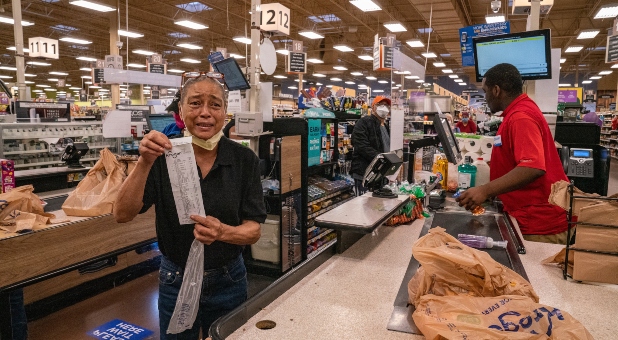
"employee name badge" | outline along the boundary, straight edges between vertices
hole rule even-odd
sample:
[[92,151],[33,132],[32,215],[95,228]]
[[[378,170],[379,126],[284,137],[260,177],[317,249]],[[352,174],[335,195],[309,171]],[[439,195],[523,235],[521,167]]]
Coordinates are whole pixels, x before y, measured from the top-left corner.
[[500,135],[496,135],[498,136],[494,136],[494,139],[493,144],[495,147],[502,146],[502,140]]

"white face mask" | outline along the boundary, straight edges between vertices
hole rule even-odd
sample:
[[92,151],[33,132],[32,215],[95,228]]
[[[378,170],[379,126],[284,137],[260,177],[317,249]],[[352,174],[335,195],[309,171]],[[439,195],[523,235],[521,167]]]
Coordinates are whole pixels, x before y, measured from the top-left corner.
[[383,119],[386,118],[389,112],[389,110],[388,106],[384,105],[380,105],[376,108],[376,112],[379,117]]

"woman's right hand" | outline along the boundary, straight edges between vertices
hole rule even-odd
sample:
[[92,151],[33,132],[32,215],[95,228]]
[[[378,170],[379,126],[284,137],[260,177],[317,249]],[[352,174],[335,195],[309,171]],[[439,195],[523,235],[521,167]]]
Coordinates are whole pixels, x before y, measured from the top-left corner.
[[148,165],[152,165],[156,159],[164,153],[166,149],[169,150],[173,147],[172,146],[167,136],[162,133],[158,131],[153,130],[146,134],[142,140],[139,147],[140,159],[143,159]]

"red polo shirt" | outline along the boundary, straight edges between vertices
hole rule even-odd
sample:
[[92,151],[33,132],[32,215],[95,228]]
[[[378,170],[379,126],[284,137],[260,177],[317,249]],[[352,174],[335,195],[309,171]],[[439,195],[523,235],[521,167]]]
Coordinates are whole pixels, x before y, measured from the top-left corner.
[[474,135],[477,131],[477,125],[471,120],[469,120],[467,125],[464,125],[462,121],[459,121],[456,125],[457,128],[459,128],[460,132],[465,133],[474,133]]
[[500,195],[506,211],[518,221],[522,234],[536,234],[540,235],[557,234],[567,230],[566,212],[561,208],[548,203],[552,183],[562,180],[568,181],[563,169],[556,147],[547,123],[539,108],[526,94],[522,94],[505,109],[502,115],[503,121],[498,130],[497,135],[501,137],[502,146],[494,145],[491,158],[490,179],[494,180],[504,175],[516,167],[521,166],[544,170],[545,174],[523,188]]

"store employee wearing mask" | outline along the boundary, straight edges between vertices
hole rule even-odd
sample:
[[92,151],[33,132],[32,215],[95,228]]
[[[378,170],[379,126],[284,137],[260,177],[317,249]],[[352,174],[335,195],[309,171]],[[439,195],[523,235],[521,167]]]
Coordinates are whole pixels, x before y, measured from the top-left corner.
[[477,127],[476,123],[470,120],[470,116],[469,112],[462,112],[461,115],[461,121],[457,122],[458,123],[454,126],[459,129],[459,132],[476,134],[477,132]]
[[371,115],[363,117],[356,122],[352,135],[352,143],[354,150],[351,167],[351,172],[352,176],[355,180],[356,191],[357,195],[363,194],[366,190],[362,185],[362,180],[366,169],[374,158],[378,154],[390,151],[390,137],[388,128],[385,123],[390,110],[391,100],[383,96],[377,96],[372,103],[371,111]]
[[[226,114],[226,100],[224,90],[218,80],[204,76],[188,79],[183,85],[179,113],[192,140],[204,208],[205,216],[191,216],[194,224],[180,225],[164,153],[171,148],[170,139],[160,132],[152,131],[145,135],[140,144],[140,157],[136,166],[121,187],[114,209],[115,219],[119,222],[130,222],[137,214],[145,212],[154,204],[156,216],[155,223],[159,247],[163,255],[159,275],[159,296],[158,303],[161,339],[198,339],[200,330],[206,337],[210,325],[217,319],[242,304],[247,298],[246,270],[241,253],[245,245],[254,244],[260,238],[260,223],[264,222],[266,215],[260,180],[259,159],[251,150],[223,136],[222,131]],[[179,334],[166,334],[183,280],[184,270],[194,238],[204,244],[204,275],[197,317],[192,328]]]

